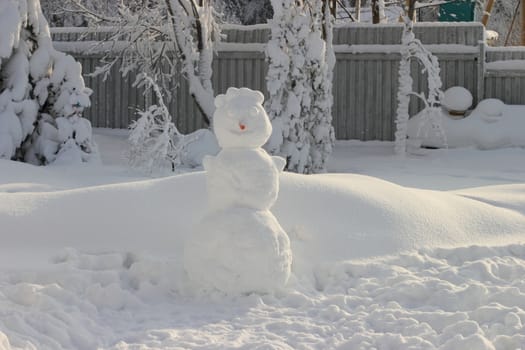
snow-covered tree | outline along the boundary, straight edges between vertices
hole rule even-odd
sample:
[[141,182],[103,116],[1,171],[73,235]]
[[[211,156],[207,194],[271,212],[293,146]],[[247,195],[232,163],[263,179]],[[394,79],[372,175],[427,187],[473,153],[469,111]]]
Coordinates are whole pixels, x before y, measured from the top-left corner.
[[48,24],[42,13],[39,0],[3,0],[0,5],[0,158],[19,160],[41,165],[57,162],[79,162],[92,160],[97,154],[96,147],[93,143],[90,122],[81,117],[83,110],[90,105],[89,97],[91,90],[85,87],[80,66],[72,57],[55,50],[52,45]]
[[273,128],[272,136],[265,147],[269,152],[283,156],[287,161],[286,170],[302,173],[323,172],[334,138],[331,111],[332,102],[331,85],[332,71],[335,60],[331,46],[331,19],[318,1],[305,1],[302,5],[292,0],[274,1],[272,3],[274,10],[274,16],[271,22],[271,38],[267,47],[267,57],[269,65],[267,84],[269,95],[266,106]]
[[335,53],[332,46],[333,28],[333,20],[330,14],[329,6],[323,6],[322,2],[318,1],[312,1],[310,5],[312,9],[311,13],[312,19],[312,30],[309,36],[309,42],[307,48],[307,65],[309,68],[312,93],[308,124],[308,130],[311,137],[310,151],[311,165],[311,172],[316,173],[321,173],[326,171],[326,162],[332,151],[332,147],[335,140],[334,130],[332,124],[332,116],[333,96],[332,92],[333,72],[335,65]]
[[217,10],[222,13],[225,21],[231,23],[237,23],[245,25],[251,25],[261,23],[266,23],[273,15],[273,11],[270,0],[217,0],[214,5]]
[[502,46],[507,46],[520,45],[520,14],[521,0],[514,0],[512,1],[495,1],[489,20],[487,24],[487,28],[496,31],[499,35],[495,45]]
[[190,92],[202,113],[206,123],[210,124],[215,108],[213,103],[214,93],[211,80],[214,43],[219,40],[220,31],[215,21],[214,11],[209,0],[160,0],[136,1],[120,4],[118,16],[108,16],[96,13],[83,5],[80,0],[71,0],[82,13],[90,18],[92,24],[114,25],[118,29],[106,40],[115,44],[115,50],[106,57],[107,64],[97,69],[96,73],[106,73],[116,62],[121,62],[121,70],[124,75],[133,70],[142,73],[138,75],[137,85],[147,84],[147,81],[139,79],[145,76],[152,77],[161,88],[164,98],[168,99],[173,95],[174,83],[181,72],[188,81]]
[[[399,69],[399,88],[397,96],[398,102],[396,121],[395,144],[395,150],[397,154],[405,154],[407,146],[407,124],[410,117],[409,112],[410,96],[415,95],[424,101],[425,107],[423,120],[426,122],[431,122],[443,139],[443,144],[446,144],[445,136],[442,131],[440,119],[441,115],[440,110],[440,100],[443,94],[441,89],[442,83],[440,76],[440,69],[438,60],[415,36],[413,32],[413,22],[406,14],[403,16],[404,24],[404,28],[401,41],[401,57]],[[427,73],[428,89],[428,97],[423,92],[417,93],[413,92],[413,80],[411,74],[411,60],[414,59],[423,66],[422,73]]]
[[384,0],[372,0],[371,9],[372,7],[372,20],[374,24],[382,23],[386,22],[385,5]]
[[[85,27],[89,25],[89,17],[79,12],[72,9],[72,3],[68,0],[44,0],[41,4],[44,15],[52,27]],[[103,13],[107,16],[112,16],[118,14],[118,5],[121,0],[82,0],[82,4],[87,8],[96,13]],[[126,0],[126,4],[131,1]]]

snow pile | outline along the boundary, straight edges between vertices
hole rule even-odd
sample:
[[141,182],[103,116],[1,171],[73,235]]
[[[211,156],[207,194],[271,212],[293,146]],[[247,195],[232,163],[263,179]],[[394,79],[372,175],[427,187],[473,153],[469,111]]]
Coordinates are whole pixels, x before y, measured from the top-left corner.
[[[364,175],[341,174],[307,176],[281,173],[280,195],[272,211],[288,234],[294,258],[288,286],[273,293],[227,296],[214,293],[198,294],[183,268],[184,242],[202,217],[207,198],[205,173],[196,173],[136,182],[117,149],[127,139],[124,131],[96,130],[96,140],[103,149],[104,161],[122,166],[90,166],[36,167],[0,159],[0,337],[0,349],[152,349],[157,348],[212,349],[237,348],[318,349],[337,348],[360,349],[519,349],[525,342],[525,243],[525,196],[523,150],[519,148],[481,152],[473,149],[435,150],[426,157],[394,157],[392,143],[338,142],[330,168],[382,176],[389,182]],[[85,187],[119,181],[124,183]]]
[[[294,268],[306,272],[319,263],[397,253],[404,250],[428,246],[455,246],[469,244],[509,243],[523,237],[525,222],[523,208],[518,211],[498,206],[490,194],[481,193],[476,199],[451,192],[422,190],[402,187],[389,182],[366,176],[345,174],[308,177],[282,173],[279,197],[272,211],[291,239],[294,256]],[[23,266],[36,260],[26,260],[27,256],[49,257],[65,246],[91,251],[107,251],[111,246],[120,251],[143,251],[160,256],[182,256],[183,250],[182,244],[202,217],[206,201],[204,173],[194,173],[162,179],[63,191],[32,193],[0,192],[0,223],[2,221],[0,266]],[[515,193],[524,193],[523,185],[511,185]],[[35,235],[35,227],[46,227],[46,234]],[[84,220],[87,211],[96,220]]]
[[279,157],[270,157],[261,147],[271,135],[271,125],[262,104],[264,98],[262,93],[245,88],[229,88],[226,94],[217,96],[215,102],[217,108],[214,115],[214,131],[222,149],[216,157],[204,157],[204,167],[206,171],[209,202],[209,212],[198,225],[186,243],[184,250],[184,265],[190,279],[199,287],[207,289],[217,289],[223,292],[234,294],[271,291],[284,286],[290,276],[291,254],[289,238],[273,215],[269,210],[277,199],[279,187],[279,174],[285,166],[285,160]]
[[[480,102],[477,106],[465,119],[452,119],[446,110],[440,111],[443,129],[447,139],[448,147],[476,147],[480,149],[490,149],[506,147],[525,147],[525,135],[522,131],[525,127],[525,107],[516,105],[505,105],[502,101],[495,99],[487,99]],[[410,139],[421,141],[422,146],[435,147],[445,147],[432,125],[425,121],[422,114],[418,114],[409,121],[408,135]]]
[[81,72],[81,66],[70,56],[53,49],[48,24],[42,14],[38,0],[28,0],[18,1],[7,0],[1,3],[0,51],[0,158],[19,160],[41,165],[52,163],[86,162],[96,158],[97,151],[92,139],[92,131],[89,121],[82,118],[83,109],[90,106],[89,96],[92,91],[85,87]]

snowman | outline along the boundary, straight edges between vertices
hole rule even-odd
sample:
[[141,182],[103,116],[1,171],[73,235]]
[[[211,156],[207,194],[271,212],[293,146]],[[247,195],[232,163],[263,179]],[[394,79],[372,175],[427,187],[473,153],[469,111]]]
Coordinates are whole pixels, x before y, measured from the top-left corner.
[[215,100],[216,110],[214,114],[214,132],[222,149],[217,156],[207,156],[203,161],[207,179],[208,201],[208,211],[185,244],[184,253],[184,266],[190,280],[197,287],[207,290],[218,290],[228,294],[237,294],[257,292],[269,292],[284,286],[289,278],[292,258],[289,238],[270,210],[277,198],[279,187],[279,175],[285,165],[285,160],[280,157],[270,157],[261,147],[270,137],[272,129],[269,119],[262,105],[264,98],[262,93],[245,88],[229,88],[226,94],[217,96]]

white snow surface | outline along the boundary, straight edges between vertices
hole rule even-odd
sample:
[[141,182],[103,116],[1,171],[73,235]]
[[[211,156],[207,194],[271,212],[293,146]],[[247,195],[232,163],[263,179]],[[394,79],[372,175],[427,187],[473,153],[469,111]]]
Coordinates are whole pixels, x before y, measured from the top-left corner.
[[182,266],[182,248],[195,223],[203,217],[206,200],[205,173],[197,172],[151,179],[125,168],[125,131],[94,129],[95,140],[101,151],[103,165],[76,165],[39,167],[5,160],[0,161],[0,349],[446,349],[518,349],[525,344],[525,170],[523,147],[481,151],[469,148],[430,151],[424,156],[395,157],[392,142],[338,142],[328,166],[329,174],[308,176],[282,173],[279,197],[272,211],[290,237],[294,258],[291,277],[286,287],[270,293],[225,296],[220,293],[199,293],[189,283]]

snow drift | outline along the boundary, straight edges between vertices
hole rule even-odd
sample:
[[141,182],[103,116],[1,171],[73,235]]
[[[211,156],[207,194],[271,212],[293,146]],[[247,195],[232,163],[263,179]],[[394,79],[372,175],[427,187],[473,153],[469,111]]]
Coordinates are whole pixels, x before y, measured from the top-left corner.
[[[296,274],[309,274],[316,265],[333,261],[369,257],[422,247],[451,246],[492,243],[503,244],[522,239],[525,226],[523,208],[508,208],[492,198],[487,188],[478,192],[472,189],[466,194],[405,188],[376,178],[358,175],[329,175],[301,176],[286,173],[282,175],[280,197],[272,210],[283,227],[289,234],[295,259],[293,269]],[[117,251],[130,251],[178,258],[182,256],[182,244],[204,213],[206,195],[204,173],[193,173],[168,178],[53,192],[23,193],[0,193],[0,213],[1,231],[0,266],[18,267],[46,260],[65,247],[94,252]],[[512,185],[513,191],[525,192],[525,185]]]
[[[102,159],[113,166],[59,166],[37,167],[0,159],[0,350],[185,349],[429,349],[519,349],[525,342],[525,246],[524,242],[525,198],[523,148],[479,152],[473,149],[433,150],[424,157],[394,158],[392,143],[339,143],[331,168],[377,175],[389,181],[358,175],[333,175],[305,176],[282,174],[280,198],[272,210],[290,235],[295,260],[287,287],[269,294],[234,295],[200,294],[192,289],[182,269],[182,249],[191,229],[204,213],[205,191],[203,172],[135,183],[137,176],[117,165],[125,165],[119,144],[125,144],[126,135],[104,131],[97,136],[97,143],[105,148]],[[394,184],[390,181],[440,191],[412,189]],[[374,258],[370,256],[408,250],[402,253]],[[460,247],[443,249],[434,247],[443,245]]]

